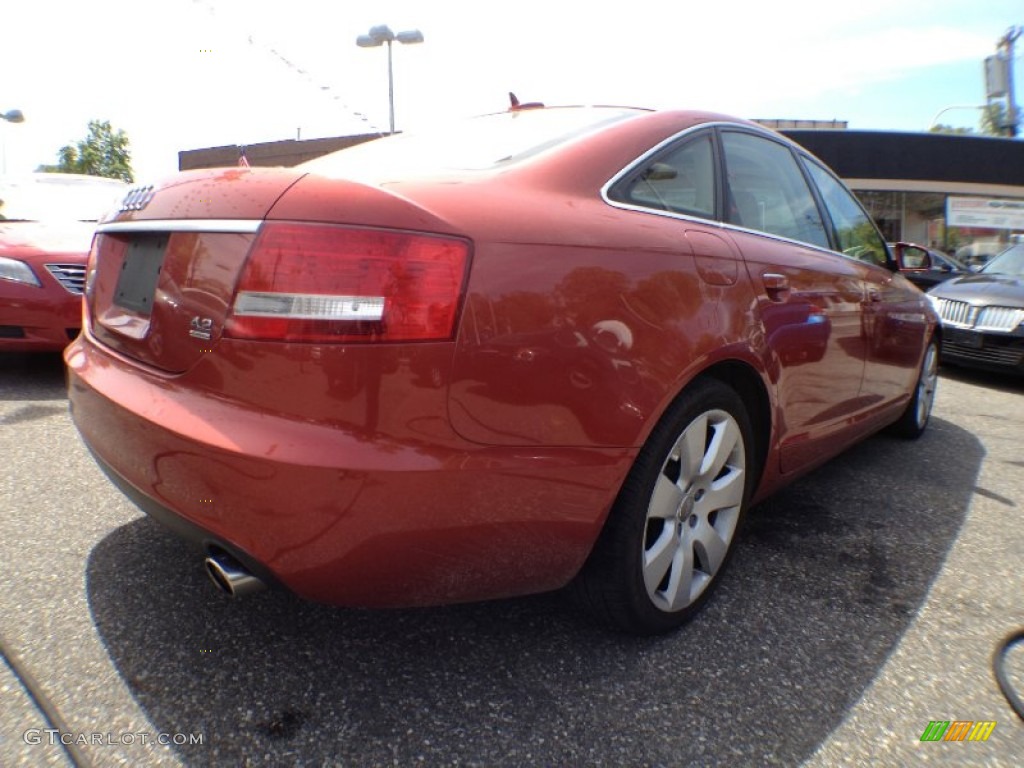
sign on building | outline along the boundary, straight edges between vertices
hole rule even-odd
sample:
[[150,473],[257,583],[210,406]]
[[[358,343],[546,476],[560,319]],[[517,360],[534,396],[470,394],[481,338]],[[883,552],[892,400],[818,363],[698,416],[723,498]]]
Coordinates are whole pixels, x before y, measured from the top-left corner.
[[947,200],[946,220],[947,226],[973,227],[995,229],[1024,230],[1024,200],[965,197],[955,197],[949,196]]
[[986,58],[984,62],[986,89],[986,95],[989,99],[1005,97],[1008,92],[1009,73],[1008,60],[1003,56],[997,54]]

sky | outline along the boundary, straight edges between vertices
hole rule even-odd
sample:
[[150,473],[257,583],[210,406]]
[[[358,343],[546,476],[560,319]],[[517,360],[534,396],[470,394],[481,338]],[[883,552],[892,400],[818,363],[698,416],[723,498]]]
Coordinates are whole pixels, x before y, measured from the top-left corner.
[[[614,104],[660,108],[701,108],[747,118],[845,120],[851,129],[923,131],[945,107],[940,123],[976,128],[984,94],[983,61],[1010,26],[1024,25],[1022,0],[858,0],[854,3],[801,0],[689,2],[685,0],[514,0],[263,0],[7,0],[0,35],[0,113],[17,107],[26,115],[24,124],[0,123],[1,170],[16,174],[56,162],[59,148],[85,138],[90,119],[106,120],[128,134],[137,181],[153,180],[176,172],[178,151],[214,146],[388,131],[387,49],[357,47],[354,40],[375,25],[423,32],[423,44],[393,46],[396,128],[409,131],[455,118],[506,109],[510,90],[522,100],[557,104]],[[1018,103],[1024,101],[1023,37],[1015,61]]]

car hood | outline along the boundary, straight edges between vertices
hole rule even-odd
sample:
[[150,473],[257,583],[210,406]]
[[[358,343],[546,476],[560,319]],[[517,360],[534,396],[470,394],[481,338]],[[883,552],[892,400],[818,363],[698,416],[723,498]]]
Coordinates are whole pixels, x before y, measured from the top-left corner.
[[952,299],[977,304],[997,304],[1001,306],[1024,307],[1024,278],[1010,275],[990,274],[973,274],[944,282],[932,289],[929,294],[938,298]]
[[28,221],[24,222],[0,222],[0,254],[32,262],[33,257],[42,258],[54,255],[69,256],[79,256],[82,262],[86,259],[96,224],[91,222],[45,222]]

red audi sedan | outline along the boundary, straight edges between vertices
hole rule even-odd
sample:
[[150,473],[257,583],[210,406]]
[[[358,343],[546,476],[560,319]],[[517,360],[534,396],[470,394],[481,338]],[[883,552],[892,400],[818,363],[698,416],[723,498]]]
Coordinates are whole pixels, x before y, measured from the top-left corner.
[[26,176],[0,179],[0,351],[60,351],[79,333],[82,317],[82,297],[87,259],[95,223],[106,210],[115,207],[128,188],[124,181],[68,174],[39,173]]
[[601,620],[637,634],[670,630],[695,614],[719,580],[748,507],[790,480],[885,426],[915,438],[927,425],[936,383],[937,317],[922,293],[901,276],[878,230],[841,181],[801,148],[752,123],[715,114],[581,107],[522,109],[476,118],[434,133],[388,137],[289,169],[225,169],[189,172],[131,194],[117,215],[99,226],[89,261],[85,331],[65,352],[73,419],[102,468],[142,509],[200,545],[213,581],[235,595],[272,582],[308,599],[349,606],[409,606],[489,599],[569,586]]

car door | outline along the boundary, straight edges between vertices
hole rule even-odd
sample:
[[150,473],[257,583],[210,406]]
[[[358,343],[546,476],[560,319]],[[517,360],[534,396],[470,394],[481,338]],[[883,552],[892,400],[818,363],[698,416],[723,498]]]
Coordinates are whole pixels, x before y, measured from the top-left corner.
[[927,317],[922,310],[922,296],[902,275],[894,272],[887,247],[879,231],[857,200],[827,169],[809,158],[802,159],[819,192],[833,227],[838,249],[845,255],[865,266],[866,294],[864,313],[864,336],[867,354],[864,375],[861,386],[861,399],[867,404],[880,408],[909,393],[917,377],[925,337],[929,329]]
[[745,130],[722,129],[720,135],[726,181],[726,219],[733,227],[731,236],[741,251],[757,296],[757,309],[763,321],[764,339],[777,381],[778,429],[781,442],[781,470],[789,473],[818,460],[824,454],[833,452],[830,444],[838,445],[853,416],[864,408],[860,395],[866,355],[863,331],[866,267],[831,253],[829,236],[814,195],[790,147],[781,141]]

